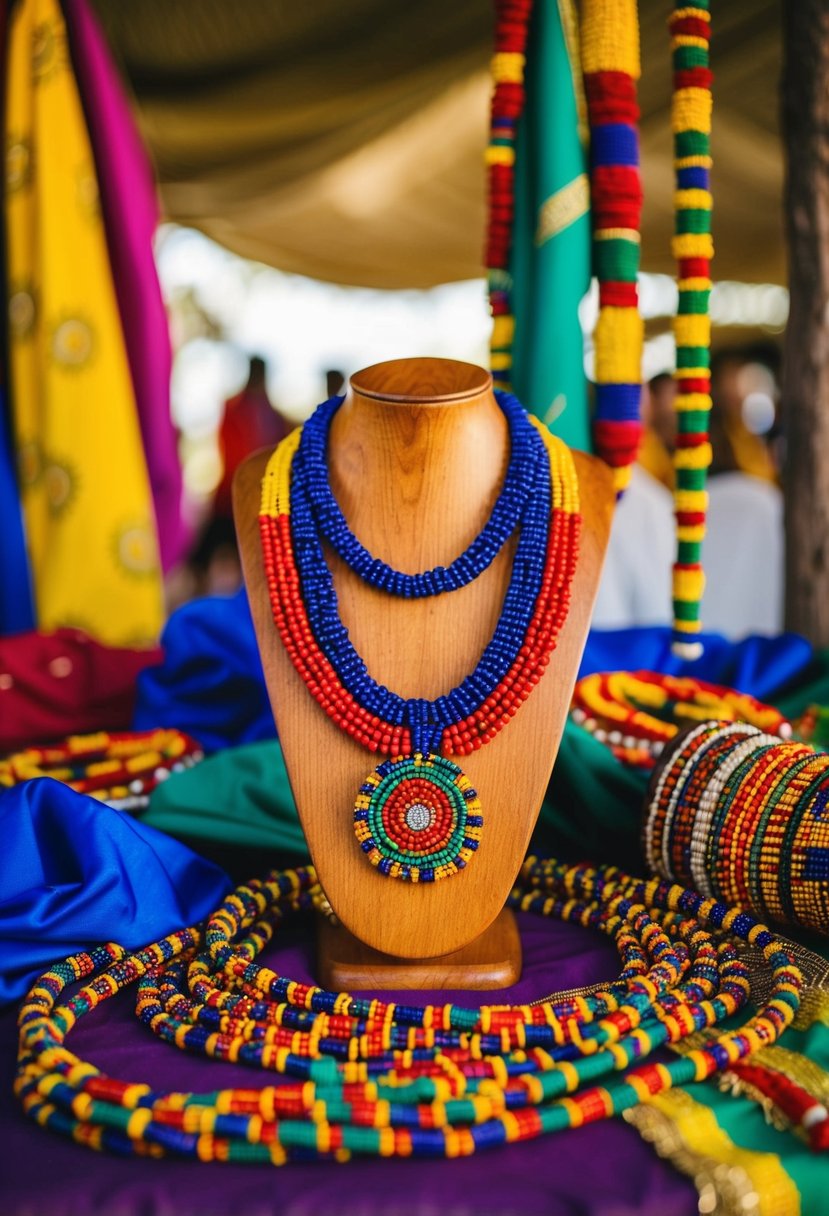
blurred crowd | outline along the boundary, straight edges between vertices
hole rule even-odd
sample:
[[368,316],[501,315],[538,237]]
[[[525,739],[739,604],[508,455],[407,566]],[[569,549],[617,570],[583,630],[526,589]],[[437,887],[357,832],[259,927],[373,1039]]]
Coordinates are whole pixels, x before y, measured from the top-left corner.
[[[785,452],[779,405],[780,352],[773,342],[721,347],[712,357],[710,436],[713,456],[709,477],[708,531],[703,554],[707,585],[702,607],[704,628],[735,639],[753,632],[776,634],[783,626],[784,549],[781,473]],[[593,618],[593,626],[606,629],[671,623],[671,568],[676,547],[673,511],[673,456],[676,430],[674,377],[666,369],[643,386],[644,437],[630,487],[616,509],[608,554]],[[225,403],[217,441],[223,471],[185,562],[168,586],[171,607],[198,594],[230,594],[241,585],[242,577],[232,511],[232,481],[237,468],[251,451],[276,445],[293,427],[268,396],[266,363],[256,355],[250,361],[247,383]],[[342,391],[345,380],[340,370],[326,372],[326,397]]]
[[[783,509],[780,479],[785,454],[784,431],[780,414],[780,349],[772,342],[759,342],[720,348],[712,355],[710,435],[712,456],[708,487],[709,499],[708,530],[702,553],[707,585],[702,604],[703,627],[735,639],[750,633],[778,633],[783,627],[784,564]],[[672,494],[676,424],[674,411],[675,381],[668,371],[654,377],[643,389],[644,438],[630,488],[616,510],[606,566],[594,616],[594,625],[602,629],[671,622],[670,570],[675,548]]]

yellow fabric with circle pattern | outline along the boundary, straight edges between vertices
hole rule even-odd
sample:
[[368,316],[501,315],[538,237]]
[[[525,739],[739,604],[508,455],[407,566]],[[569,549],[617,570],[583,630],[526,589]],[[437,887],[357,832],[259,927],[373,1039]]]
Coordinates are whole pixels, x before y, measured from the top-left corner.
[[7,259],[9,282],[9,369],[14,440],[19,460],[21,495],[39,628],[76,625],[108,644],[125,645],[155,639],[162,625],[163,599],[155,523],[135,401],[99,205],[93,153],[69,53],[63,16],[57,0],[23,0],[13,8],[9,24],[6,114],[7,186]]

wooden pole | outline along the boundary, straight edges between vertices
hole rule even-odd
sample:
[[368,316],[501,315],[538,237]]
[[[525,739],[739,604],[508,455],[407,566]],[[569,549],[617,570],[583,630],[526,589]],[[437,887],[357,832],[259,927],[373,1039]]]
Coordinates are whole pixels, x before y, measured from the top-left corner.
[[786,524],[786,625],[819,646],[829,646],[829,0],[784,0],[782,7],[783,33],[782,134],[786,164],[784,208],[789,261],[790,313],[785,339],[782,393],[787,452],[784,485]]

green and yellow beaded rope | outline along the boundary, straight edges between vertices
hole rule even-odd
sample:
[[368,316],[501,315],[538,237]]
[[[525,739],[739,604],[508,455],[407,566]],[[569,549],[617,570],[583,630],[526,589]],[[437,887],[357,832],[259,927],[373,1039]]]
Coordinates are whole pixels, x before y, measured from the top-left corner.
[[[713,1075],[776,1040],[798,1011],[803,980],[786,946],[752,916],[659,879],[637,880],[611,867],[572,866],[529,858],[510,900],[513,907],[599,929],[615,941],[623,964],[619,979],[584,995],[566,994],[521,1006],[407,1006],[328,992],[281,976],[255,960],[287,914],[309,908],[319,891],[313,869],[280,872],[236,889],[201,929],[184,929],[132,955],[110,943],[57,964],[38,980],[22,1005],[16,1092],[28,1117],[91,1147],[119,1153],[275,1164],[320,1157],[344,1161],[353,1155],[456,1157],[613,1116],[673,1087]],[[155,1092],[147,1085],[110,1078],[66,1049],[66,1037],[79,1018],[132,983],[138,984],[137,1014],[158,1037],[182,1049],[259,1068],[285,1079],[281,1084],[203,1093]],[[722,1022],[742,1008],[752,994],[753,977],[733,941],[740,938],[763,953],[769,996],[746,1022],[665,1063],[647,1060],[652,1051]],[[74,996],[64,997],[67,986],[90,979]]]

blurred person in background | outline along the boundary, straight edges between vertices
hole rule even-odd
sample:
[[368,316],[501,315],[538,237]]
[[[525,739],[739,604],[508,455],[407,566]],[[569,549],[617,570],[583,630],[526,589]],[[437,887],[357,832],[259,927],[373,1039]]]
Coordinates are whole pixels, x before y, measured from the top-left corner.
[[709,500],[707,534],[702,553],[707,585],[702,604],[703,627],[735,639],[751,633],[776,634],[783,628],[784,570],[783,498],[776,480],[777,472],[767,437],[777,434],[777,387],[780,361],[773,362],[775,348],[764,344],[740,349],[730,348],[716,353],[712,359],[712,407],[709,426],[712,457],[708,483]]
[[676,430],[673,406],[675,383],[671,374],[663,373],[642,388],[643,438],[638,461],[633,467],[630,484],[614,510],[610,539],[592,620],[594,628],[614,629],[651,625],[668,625],[671,620],[671,569],[675,548],[672,488],[673,472],[671,457]]
[[262,448],[274,448],[294,427],[269,400],[266,385],[266,363],[260,356],[254,355],[250,359],[248,379],[242,390],[226,401],[218,434],[218,444],[222,465],[222,474],[213,499],[210,513],[190,557],[190,563],[196,574],[201,594],[230,594],[240,586],[242,577],[233,518],[232,495],[233,478],[238,467],[251,453]]
[[673,458],[676,436],[676,419],[674,405],[676,393],[676,382],[671,372],[664,371],[653,377],[643,389],[642,408],[643,437],[638,456],[638,464],[654,478],[672,491],[674,484]]

